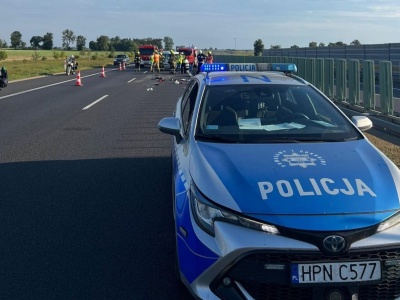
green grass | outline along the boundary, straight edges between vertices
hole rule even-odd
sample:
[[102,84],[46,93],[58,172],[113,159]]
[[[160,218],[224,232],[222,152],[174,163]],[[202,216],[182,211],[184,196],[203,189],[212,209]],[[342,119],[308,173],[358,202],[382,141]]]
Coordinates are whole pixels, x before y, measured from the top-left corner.
[[[96,52],[86,51],[82,52],[74,51],[38,50],[19,50],[3,49],[0,51],[5,51],[7,54],[7,59],[0,61],[0,66],[4,66],[7,68],[9,75],[9,81],[41,76],[51,75],[64,72],[64,62],[65,58],[74,55],[79,63],[79,69],[82,70],[95,68],[109,65],[113,65],[113,57],[120,53],[102,52]],[[128,55],[132,56],[129,52]]]

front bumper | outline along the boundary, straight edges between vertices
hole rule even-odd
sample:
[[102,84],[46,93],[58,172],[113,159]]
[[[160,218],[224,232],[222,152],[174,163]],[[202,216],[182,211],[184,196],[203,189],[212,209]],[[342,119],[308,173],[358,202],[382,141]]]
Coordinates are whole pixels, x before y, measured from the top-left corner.
[[[199,240],[220,257],[204,271],[192,282],[185,281],[193,295],[202,299],[329,299],[336,299],[331,297],[339,295],[344,299],[400,299],[400,260],[399,227],[354,243],[348,252],[339,256],[326,256],[314,245],[288,238],[264,233],[221,222],[215,222],[215,237],[206,236],[196,224],[192,223],[195,232]],[[369,259],[380,260],[382,264],[382,279],[378,282],[370,283],[366,282],[346,283],[313,284],[301,286],[292,284],[290,280],[290,264],[294,262],[347,261],[364,261]],[[191,267],[199,266],[200,257],[196,253],[196,248],[184,253],[191,253],[195,258],[196,264]],[[265,268],[268,266],[279,266],[279,268]],[[204,258],[205,263],[209,263],[209,258]],[[188,243],[185,247],[191,247]]]

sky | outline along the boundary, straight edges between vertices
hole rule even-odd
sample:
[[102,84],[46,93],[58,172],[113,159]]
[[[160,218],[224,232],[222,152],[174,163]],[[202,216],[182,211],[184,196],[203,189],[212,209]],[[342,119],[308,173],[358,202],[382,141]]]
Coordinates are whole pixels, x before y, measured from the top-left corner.
[[175,45],[193,46],[202,49],[254,49],[254,42],[260,38],[265,49],[278,45],[285,49],[295,45],[307,48],[310,42],[322,43],[326,45],[340,41],[347,44],[357,40],[364,44],[400,43],[400,0],[242,0],[176,1],[170,2],[158,0],[44,0],[35,1],[29,0],[14,0],[6,5],[1,5],[1,22],[0,39],[10,44],[11,33],[18,30],[22,35],[22,40],[29,45],[32,36],[42,36],[52,32],[54,46],[62,47],[62,32],[67,29],[72,31],[76,36],[81,35],[86,38],[86,47],[102,35],[112,38],[117,37],[134,39],[171,37]]

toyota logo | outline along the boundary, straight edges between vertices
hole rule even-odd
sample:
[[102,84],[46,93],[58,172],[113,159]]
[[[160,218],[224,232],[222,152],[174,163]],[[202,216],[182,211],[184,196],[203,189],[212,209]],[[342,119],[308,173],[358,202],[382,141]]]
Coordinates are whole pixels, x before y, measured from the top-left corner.
[[340,236],[336,235],[332,235],[327,237],[323,240],[323,245],[326,250],[330,252],[336,253],[342,251],[346,246],[346,242],[344,238]]

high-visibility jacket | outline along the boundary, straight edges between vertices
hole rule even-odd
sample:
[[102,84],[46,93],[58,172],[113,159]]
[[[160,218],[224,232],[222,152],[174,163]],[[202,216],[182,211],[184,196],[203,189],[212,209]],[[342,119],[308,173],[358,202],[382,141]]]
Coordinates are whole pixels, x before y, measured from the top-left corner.
[[160,60],[160,56],[157,52],[155,55],[154,53],[154,59],[153,57],[154,61],[155,62],[159,62]]
[[206,63],[213,63],[213,56],[211,55],[207,55],[206,58]]

